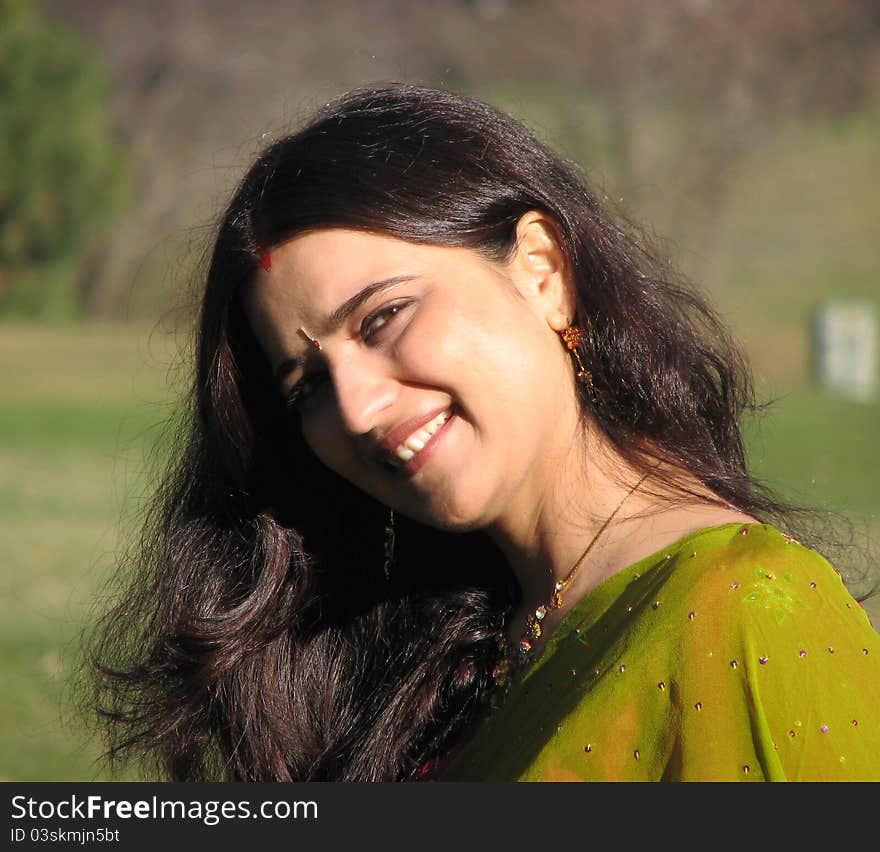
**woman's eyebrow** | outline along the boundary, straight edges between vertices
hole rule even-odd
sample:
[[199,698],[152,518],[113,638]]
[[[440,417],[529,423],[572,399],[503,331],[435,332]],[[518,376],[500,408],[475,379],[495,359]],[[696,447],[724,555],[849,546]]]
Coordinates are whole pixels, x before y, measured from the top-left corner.
[[[354,312],[372,296],[385,290],[406,282],[414,280],[420,276],[414,275],[399,275],[369,283],[331,313],[328,320],[321,329],[321,336],[337,329],[345,323]],[[275,368],[273,380],[276,385],[280,385],[286,376],[304,364],[304,357],[294,356],[285,359]]]
[[322,329],[322,333],[328,333],[334,331],[344,324],[353,313],[365,302],[375,294],[405,282],[411,281],[419,276],[413,275],[399,275],[373,282],[367,285],[350,298],[332,313],[327,321],[326,328]]

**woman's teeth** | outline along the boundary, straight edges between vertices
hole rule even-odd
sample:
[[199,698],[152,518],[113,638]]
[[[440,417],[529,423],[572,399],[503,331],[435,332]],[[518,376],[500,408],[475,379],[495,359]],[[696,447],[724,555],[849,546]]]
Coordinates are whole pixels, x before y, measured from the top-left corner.
[[423,449],[433,435],[441,426],[447,422],[451,415],[451,409],[440,414],[421,427],[398,446],[395,451],[396,457],[402,461],[407,462]]

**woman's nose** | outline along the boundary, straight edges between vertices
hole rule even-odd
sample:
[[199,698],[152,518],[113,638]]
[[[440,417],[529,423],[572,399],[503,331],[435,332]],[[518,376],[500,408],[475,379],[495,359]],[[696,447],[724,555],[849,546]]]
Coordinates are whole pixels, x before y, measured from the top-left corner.
[[393,403],[398,390],[398,383],[376,359],[367,355],[356,359],[352,358],[338,365],[333,372],[333,382],[339,416],[343,426],[351,435],[361,435],[367,433],[376,426],[381,413]]

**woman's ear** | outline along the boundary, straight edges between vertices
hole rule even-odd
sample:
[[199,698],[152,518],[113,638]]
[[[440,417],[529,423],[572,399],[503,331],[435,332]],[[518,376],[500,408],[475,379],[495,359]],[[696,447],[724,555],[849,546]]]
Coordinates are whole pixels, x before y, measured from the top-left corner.
[[554,331],[560,331],[567,327],[575,313],[574,287],[571,281],[566,256],[562,250],[556,224],[548,215],[534,209],[522,215],[516,225],[516,243],[510,263],[510,273],[517,288],[530,304],[539,316],[543,317]]

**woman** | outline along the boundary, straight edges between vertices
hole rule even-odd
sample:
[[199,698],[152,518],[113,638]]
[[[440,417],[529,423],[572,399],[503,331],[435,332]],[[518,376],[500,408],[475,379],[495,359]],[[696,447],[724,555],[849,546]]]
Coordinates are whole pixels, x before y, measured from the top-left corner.
[[189,437],[147,527],[134,589],[107,619],[98,649],[101,711],[111,723],[111,755],[139,751],[175,780],[230,778],[254,780],[880,778],[878,636],[825,559],[764,522],[786,514],[748,475],[737,419],[750,402],[746,368],[703,301],[672,281],[639,240],[611,221],[580,178],[518,123],[481,103],[446,92],[394,85],[355,92],[326,107],[304,129],[269,146],[247,173],[220,222],[202,305]]

